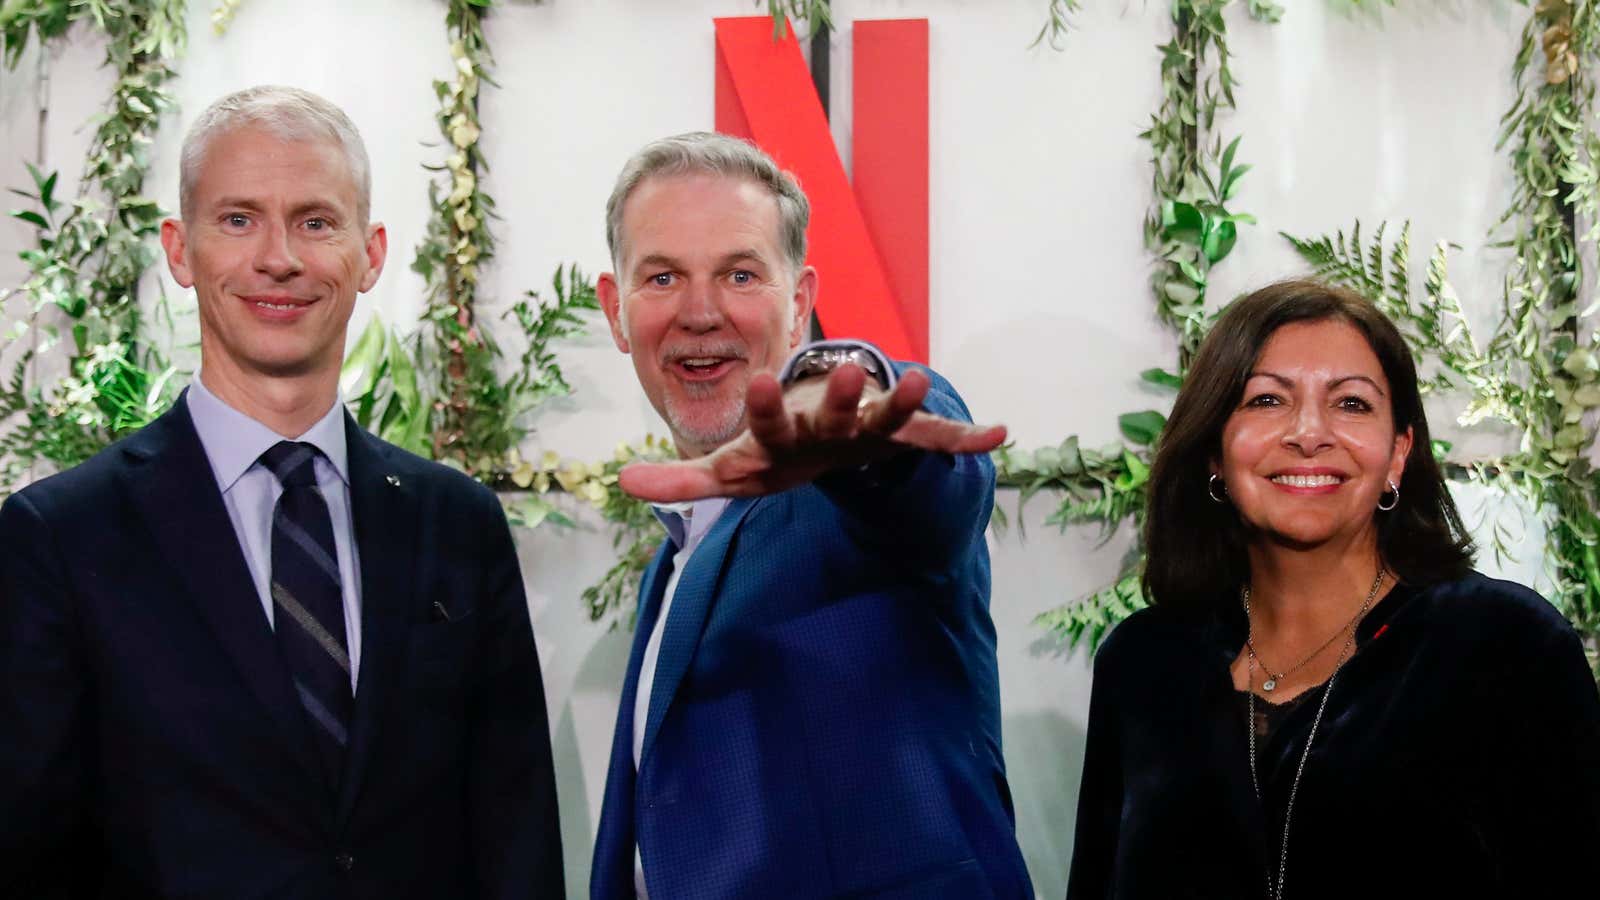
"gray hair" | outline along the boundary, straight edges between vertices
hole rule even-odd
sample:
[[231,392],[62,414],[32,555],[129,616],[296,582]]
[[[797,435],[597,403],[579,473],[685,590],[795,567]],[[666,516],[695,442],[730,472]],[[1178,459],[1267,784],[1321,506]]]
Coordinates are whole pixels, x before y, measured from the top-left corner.
[[364,226],[369,219],[371,187],[370,163],[363,141],[353,122],[340,108],[316,94],[294,87],[262,85],[235,92],[216,101],[204,110],[193,124],[183,142],[180,159],[180,208],[185,218],[190,217],[193,194],[208,147],[217,136],[245,127],[261,128],[285,141],[327,140],[337,145],[345,155],[357,187],[357,209],[360,222]]
[[613,266],[617,267],[622,248],[622,218],[624,205],[633,191],[649,177],[704,173],[750,179],[769,190],[778,202],[781,244],[792,270],[798,272],[804,264],[806,253],[806,230],[809,220],[810,204],[794,176],[778,167],[771,157],[748,141],[709,132],[691,132],[662,139],[648,144],[626,162],[606,206],[607,239]]

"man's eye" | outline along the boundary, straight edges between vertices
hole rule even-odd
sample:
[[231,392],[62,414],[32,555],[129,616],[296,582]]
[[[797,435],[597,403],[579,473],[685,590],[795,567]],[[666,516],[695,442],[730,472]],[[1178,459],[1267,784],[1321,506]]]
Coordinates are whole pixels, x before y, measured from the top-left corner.
[[225,219],[225,223],[232,227],[241,228],[246,226],[250,223],[248,217],[242,214],[229,214]]
[[649,281],[653,285],[661,287],[669,286],[672,282],[672,274],[667,272],[663,272],[650,276]]
[[732,272],[730,277],[734,284],[742,286],[751,284],[755,282],[755,274],[744,269]]
[[305,225],[309,230],[318,231],[327,230],[330,226],[326,219],[319,217],[314,217],[306,220]]

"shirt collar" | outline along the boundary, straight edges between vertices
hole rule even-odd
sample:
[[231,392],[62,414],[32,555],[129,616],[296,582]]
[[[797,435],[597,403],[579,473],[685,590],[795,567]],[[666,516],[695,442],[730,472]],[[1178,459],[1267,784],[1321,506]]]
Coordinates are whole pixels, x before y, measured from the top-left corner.
[[674,544],[679,550],[697,545],[730,502],[729,498],[718,497],[689,502],[654,504],[652,510]]
[[[258,461],[263,452],[285,439],[269,427],[230,406],[205,388],[197,372],[189,388],[187,400],[190,415],[221,491],[225,493]],[[348,485],[348,458],[342,404],[337,397],[329,410],[305,432],[292,440],[313,444],[324,455],[344,482]]]

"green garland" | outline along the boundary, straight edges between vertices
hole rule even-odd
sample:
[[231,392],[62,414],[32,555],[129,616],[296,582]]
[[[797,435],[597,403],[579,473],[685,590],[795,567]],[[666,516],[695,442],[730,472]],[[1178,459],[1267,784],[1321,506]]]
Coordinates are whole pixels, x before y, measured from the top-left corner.
[[[1600,136],[1595,133],[1595,86],[1590,73],[1600,57],[1600,27],[1591,1],[1541,0],[1529,18],[1513,69],[1519,95],[1503,121],[1501,146],[1510,145],[1514,182],[1511,204],[1499,224],[1514,255],[1505,282],[1503,314],[1486,346],[1475,340],[1444,274],[1445,243],[1435,249],[1422,305],[1413,305],[1405,270],[1408,228],[1386,252],[1381,228],[1370,246],[1363,247],[1358,225],[1350,237],[1304,239],[1285,235],[1320,276],[1350,286],[1372,299],[1401,324],[1420,361],[1436,368],[1425,387],[1462,393],[1468,400],[1459,422],[1470,427],[1491,418],[1510,426],[1521,436],[1517,449],[1500,457],[1453,463],[1452,472],[1525,499],[1544,521],[1553,583],[1551,599],[1584,637],[1600,677],[1600,474],[1588,460],[1596,436],[1590,423],[1600,403],[1600,337],[1595,332],[1600,304],[1583,305],[1584,262],[1594,258],[1600,210]],[[1495,551],[1506,552],[1501,536],[1494,535]]]
[[[1255,222],[1251,216],[1227,208],[1249,166],[1236,163],[1238,137],[1224,146],[1214,133],[1218,114],[1235,106],[1224,13],[1233,0],[1173,0],[1173,39],[1157,48],[1161,54],[1162,104],[1141,136],[1151,145],[1154,201],[1145,223],[1146,245],[1159,262],[1152,283],[1158,317],[1177,333],[1179,348],[1175,372],[1153,367],[1141,373],[1143,381],[1172,391],[1181,385],[1194,353],[1215,315],[1207,309],[1206,296],[1210,270],[1227,257],[1237,242],[1239,224]],[[1094,453],[1082,451],[1075,436],[1058,447],[1026,452],[1007,447],[995,455],[1001,486],[1020,488],[1018,511],[1031,496],[1045,489],[1065,495],[1047,522],[1062,527],[1097,522],[1108,539],[1125,520],[1142,531],[1153,446],[1166,422],[1160,413],[1148,410],[1119,416],[1119,428],[1126,442]],[[1082,640],[1093,650],[1110,627],[1145,604],[1141,586],[1143,554],[1137,545],[1114,582],[1087,597],[1047,611],[1034,620],[1073,647]],[[1283,10],[1272,2],[1251,2],[1248,10],[1255,19],[1275,23]]]
[[[106,111],[98,119],[76,201],[64,204],[54,195],[58,175],[31,169],[34,190],[19,190],[36,208],[11,213],[39,230],[35,248],[21,253],[30,277],[17,291],[30,297],[30,314],[7,337],[15,343],[37,329],[40,342],[22,354],[0,396],[0,418],[12,426],[0,439],[0,480],[14,485],[39,463],[59,470],[80,463],[109,442],[147,423],[169,405],[172,370],[153,349],[139,345],[138,280],[157,255],[153,242],[165,213],[141,192],[149,169],[149,149],[162,115],[174,105],[165,85],[176,76],[172,64],[186,44],[184,0],[58,0],[7,5],[1,26],[7,64],[15,64],[31,32],[43,40],[60,36],[73,22],[90,21],[107,37],[106,63],[118,75]],[[68,376],[48,389],[27,385],[32,359],[59,340],[58,320],[68,325]]]
[[[346,357],[341,379],[343,393],[359,423],[399,446],[462,470],[504,492],[508,514],[514,523],[533,527],[546,521],[571,524],[546,498],[550,472],[571,470],[555,458],[542,469],[521,459],[517,447],[530,435],[529,416],[547,400],[572,392],[554,356],[553,343],[584,331],[584,313],[599,309],[593,286],[574,265],[556,269],[553,296],[548,302],[531,290],[504,314],[521,330],[527,349],[503,377],[504,355],[477,314],[480,269],[494,256],[494,202],[482,185],[487,166],[482,151],[478,96],[493,60],[482,27],[490,0],[450,0],[445,11],[454,74],[432,85],[441,106],[436,118],[448,152],[428,190],[433,213],[411,266],[428,284],[422,328],[409,337],[399,337],[375,318]],[[611,481],[560,479],[555,483],[600,505],[593,492]]]
[[[1515,260],[1506,282],[1505,315],[1486,346],[1474,339],[1447,280],[1447,244],[1434,247],[1420,303],[1411,297],[1408,227],[1390,242],[1384,233],[1290,240],[1322,277],[1350,285],[1381,304],[1429,366],[1424,389],[1467,393],[1466,425],[1491,417],[1512,424],[1524,437],[1516,453],[1448,466],[1452,473],[1521,494],[1547,515],[1559,605],[1595,648],[1600,645],[1599,476],[1587,460],[1595,436],[1585,423],[1600,404],[1600,343],[1577,294],[1600,220],[1600,139],[1588,125],[1596,113],[1589,71],[1600,54],[1600,33],[1589,0],[1538,0],[1514,68],[1520,93],[1504,124],[1518,181],[1503,223]],[[484,190],[477,98],[491,59],[481,26],[491,0],[449,0],[446,11],[456,73],[434,85],[441,105],[438,122],[451,151],[429,193],[435,210],[413,265],[429,286],[424,328],[403,340],[376,322],[356,341],[341,376],[345,392],[361,422],[391,440],[457,466],[508,493],[508,514],[521,524],[571,523],[546,497],[559,489],[589,502],[612,524],[619,561],[582,596],[592,619],[626,622],[639,577],[661,540],[648,507],[619,491],[616,472],[631,459],[670,457],[668,442],[650,438],[593,464],[546,452],[536,462],[519,457],[529,411],[570,390],[553,356],[552,343],[579,332],[595,303],[592,287],[574,267],[558,269],[550,302],[531,291],[507,312],[527,339],[527,350],[501,379],[502,354],[476,316],[478,271],[493,255],[493,201]],[[183,0],[13,0],[0,6],[4,62],[14,68],[29,40],[55,40],[76,21],[92,20],[107,36],[107,61],[119,75],[107,114],[99,121],[78,200],[65,204],[55,196],[56,174],[32,171],[31,208],[12,214],[40,229],[36,246],[22,254],[31,276],[17,291],[31,298],[33,314],[9,339],[16,342],[36,329],[44,351],[58,338],[50,319],[69,324],[69,377],[48,391],[26,385],[30,350],[0,394],[0,412],[13,426],[0,440],[1,474],[12,484],[37,463],[68,467],[153,418],[169,404],[172,369],[139,341],[138,278],[152,261],[161,211],[141,194],[151,138],[171,100],[164,88],[185,42]],[[1161,46],[1163,102],[1143,136],[1152,147],[1154,202],[1145,224],[1146,243],[1160,263],[1153,279],[1157,315],[1178,335],[1175,369],[1148,369],[1142,379],[1176,389],[1214,316],[1205,300],[1210,270],[1228,255],[1247,216],[1227,209],[1248,166],[1236,164],[1238,138],[1223,146],[1215,118],[1235,105],[1223,14],[1234,0],[1173,0],[1173,39]],[[1118,418],[1125,442],[1100,451],[1083,450],[1075,439],[1028,453],[1008,446],[996,454],[1001,485],[1020,489],[1018,509],[1041,490],[1064,494],[1048,524],[1098,523],[1108,538],[1125,520],[1141,526],[1152,447],[1165,423],[1160,413],[1145,410]],[[1143,604],[1137,548],[1116,582],[1084,600],[1044,614],[1038,621],[1072,642],[1098,643],[1105,630]],[[833,29],[828,0],[766,0],[778,35],[791,16],[814,33]],[[1049,0],[1049,19],[1037,38],[1059,47],[1080,0]],[[1276,22],[1284,8],[1271,0],[1246,0],[1254,20]],[[243,0],[218,0],[211,21],[221,34]]]
[[[775,40],[782,38],[786,32],[788,19],[805,21],[808,36],[833,31],[831,0],[765,0],[768,14],[773,20]],[[764,0],[754,0],[757,5]]]

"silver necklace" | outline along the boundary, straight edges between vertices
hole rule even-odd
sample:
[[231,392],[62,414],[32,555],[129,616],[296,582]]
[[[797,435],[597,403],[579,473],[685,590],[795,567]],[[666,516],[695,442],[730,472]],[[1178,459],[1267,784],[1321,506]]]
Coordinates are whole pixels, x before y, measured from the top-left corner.
[[[1292,782],[1285,813],[1280,849],[1280,856],[1276,877],[1269,871],[1267,875],[1267,896],[1272,900],[1282,900],[1285,885],[1288,842],[1292,812],[1304,768],[1338,674],[1349,657],[1356,636],[1356,625],[1368,610],[1384,578],[1384,569],[1380,566],[1378,573],[1360,609],[1348,628],[1349,635],[1341,650],[1336,664],[1326,683]],[[1250,615],[1250,592],[1247,584],[1242,591],[1242,598],[1247,620],[1247,729],[1250,769],[1253,788],[1259,804],[1262,796],[1257,770],[1254,676],[1257,658],[1253,648],[1253,622]]]
[[[1337,638],[1354,625],[1362,614],[1359,609],[1355,616],[1308,655],[1295,664],[1274,674],[1270,665],[1253,645],[1253,637],[1247,637],[1247,644],[1249,651],[1261,665],[1265,678],[1262,687],[1265,692],[1271,693],[1283,679],[1306,665],[1328,648]],[[1249,588],[1246,585],[1244,601],[1248,614]],[[1383,577],[1380,571],[1379,580]]]

